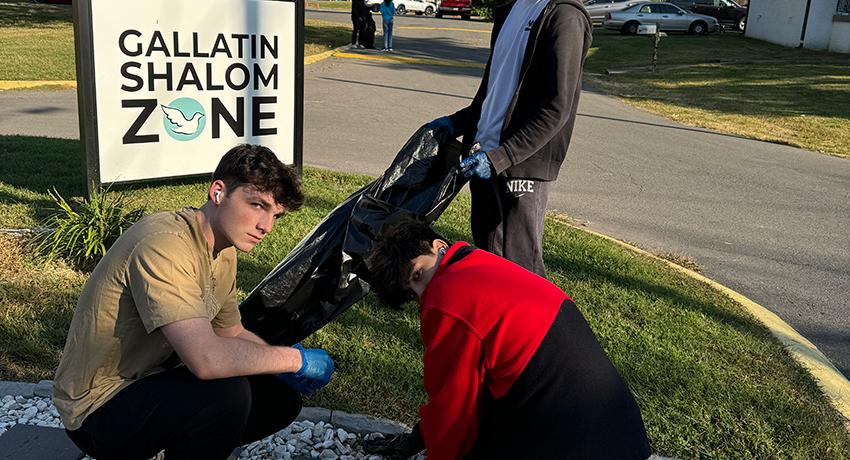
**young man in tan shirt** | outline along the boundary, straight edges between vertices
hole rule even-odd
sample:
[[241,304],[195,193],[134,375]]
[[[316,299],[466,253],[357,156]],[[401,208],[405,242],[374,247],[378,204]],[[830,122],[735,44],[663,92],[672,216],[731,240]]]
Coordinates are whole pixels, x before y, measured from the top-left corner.
[[209,459],[226,458],[236,446],[258,440],[287,426],[301,410],[300,393],[309,393],[327,384],[333,371],[333,362],[324,350],[295,347],[271,346],[242,326],[235,295],[236,251],[248,252],[270,232],[276,219],[299,208],[304,200],[295,171],[280,162],[267,147],[239,144],[224,155],[214,173],[206,203],[200,208],[153,214],[136,223],[119,238],[96,267],[81,293],[54,383],[54,401],[71,439],[85,452],[99,459],[146,459],[164,450],[168,459],[198,458]]

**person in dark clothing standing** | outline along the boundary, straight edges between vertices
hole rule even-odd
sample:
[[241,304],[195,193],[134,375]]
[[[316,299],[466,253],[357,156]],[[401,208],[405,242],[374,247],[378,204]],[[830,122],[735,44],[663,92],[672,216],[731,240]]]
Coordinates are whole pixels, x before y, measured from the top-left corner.
[[393,458],[407,458],[426,447],[427,459],[647,459],[651,452],[638,405],[570,297],[552,283],[503,258],[460,242],[449,244],[424,223],[406,218],[382,231],[369,258],[370,283],[383,303],[394,305],[415,297],[420,305],[420,331],[424,346],[424,386],[429,400],[420,409],[421,422],[410,433],[387,439],[364,443],[367,450]]
[[367,15],[370,15],[369,10],[365,3],[365,0],[352,0],[351,9],[351,17],[353,28],[352,33],[351,44],[353,47],[364,48],[361,35],[366,22]]
[[464,143],[471,152],[462,164],[466,176],[471,177],[472,209],[471,222],[474,242],[478,247],[504,257],[545,278],[542,254],[543,223],[550,182],[556,180],[570,142],[581,88],[582,66],[591,42],[591,21],[582,4],[576,0],[516,0],[495,10],[495,21],[491,38],[491,54],[480,85],[471,105],[449,116],[434,120],[430,125],[446,127],[454,134],[464,136]]

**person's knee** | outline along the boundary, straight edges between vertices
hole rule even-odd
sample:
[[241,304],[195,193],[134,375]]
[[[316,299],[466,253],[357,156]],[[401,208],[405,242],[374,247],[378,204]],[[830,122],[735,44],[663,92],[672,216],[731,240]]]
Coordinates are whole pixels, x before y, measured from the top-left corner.
[[252,401],[251,387],[247,379],[243,377],[236,377],[216,381],[217,387],[210,396],[214,398],[210,401],[214,401],[220,416],[228,421],[227,423],[235,427],[244,425],[247,421],[251,409]]

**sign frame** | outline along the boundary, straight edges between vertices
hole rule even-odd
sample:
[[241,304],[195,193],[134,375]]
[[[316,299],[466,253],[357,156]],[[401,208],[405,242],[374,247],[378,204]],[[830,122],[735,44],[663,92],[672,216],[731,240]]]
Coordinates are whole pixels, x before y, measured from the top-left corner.
[[[97,108],[97,89],[96,85],[92,9],[92,0],[76,0],[72,9],[73,14],[77,84],[78,112],[82,163],[85,183],[83,189],[88,197],[94,189],[107,185],[122,183],[128,184],[149,181],[159,181],[185,177],[201,177],[211,173],[192,173],[177,175],[170,175],[140,179],[107,182],[102,180]],[[295,34],[293,48],[294,89],[293,100],[293,131],[292,148],[293,164],[300,178],[303,174],[304,47],[305,15],[305,0],[249,0],[263,2],[277,1],[294,4]],[[223,155],[224,151],[216,153]]]

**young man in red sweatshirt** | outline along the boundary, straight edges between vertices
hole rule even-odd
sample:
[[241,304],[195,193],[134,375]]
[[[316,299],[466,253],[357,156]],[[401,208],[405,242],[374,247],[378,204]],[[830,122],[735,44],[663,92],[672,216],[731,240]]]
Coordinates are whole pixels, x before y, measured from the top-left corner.
[[428,459],[480,458],[485,459],[646,459],[651,453],[639,408],[625,382],[621,379],[572,300],[553,283],[503,258],[460,242],[450,245],[425,223],[407,218],[384,230],[369,259],[373,287],[383,302],[395,306],[410,298],[419,300],[421,336],[424,344],[424,384],[429,400],[420,409],[420,421],[411,434],[366,446],[391,457],[404,458],[426,447]]

